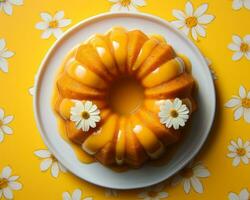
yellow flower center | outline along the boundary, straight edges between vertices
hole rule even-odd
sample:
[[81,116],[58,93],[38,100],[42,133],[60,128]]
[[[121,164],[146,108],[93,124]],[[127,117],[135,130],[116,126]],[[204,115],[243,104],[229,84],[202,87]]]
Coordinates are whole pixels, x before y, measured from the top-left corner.
[[178,113],[177,111],[173,109],[173,110],[170,111],[170,116],[174,118],[177,118],[179,114]]
[[242,100],[242,106],[245,108],[250,108],[250,99],[246,98],[245,98],[243,99]]
[[193,16],[186,18],[185,22],[188,27],[191,28],[195,27],[198,23],[197,18]]
[[0,178],[0,189],[6,188],[8,185],[8,180],[4,178]]
[[158,193],[154,191],[149,191],[148,194],[149,197],[154,198],[158,195]]
[[189,178],[191,178],[193,176],[193,172],[192,168],[184,168],[180,173],[182,177]]
[[242,43],[240,47],[240,50],[243,52],[248,52],[250,49],[249,45],[246,43]]
[[82,111],[82,118],[86,120],[89,119],[90,116],[88,112],[84,111],[83,113]]
[[52,20],[54,21],[49,22],[49,28],[57,28],[58,26],[58,22],[56,20]]
[[131,4],[131,0],[121,0],[120,4],[124,7],[126,7],[130,5]]
[[237,154],[240,156],[244,156],[246,154],[246,150],[243,148],[238,148],[237,150]]
[[1,119],[0,122],[0,128],[3,124],[3,121]]

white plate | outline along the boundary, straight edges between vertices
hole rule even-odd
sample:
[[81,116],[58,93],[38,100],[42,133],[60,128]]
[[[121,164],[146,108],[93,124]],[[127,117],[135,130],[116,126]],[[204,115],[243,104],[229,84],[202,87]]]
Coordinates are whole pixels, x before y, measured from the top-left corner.
[[[36,84],[34,103],[36,122],[45,143],[49,149],[62,164],[70,171],[77,176],[87,181],[95,184],[101,186],[118,189],[126,189],[139,188],[152,185],[162,181],[170,177],[187,164],[199,151],[206,139],[208,135],[213,122],[216,104],[215,97],[215,91],[212,78],[209,69],[203,56],[194,44],[178,30],[171,25],[166,21],[157,17],[145,14],[129,13],[110,13],[96,16],[83,21],[68,30],[50,49],[44,59],[40,67]],[[139,29],[148,34],[162,34],[177,52],[185,54],[191,61],[193,68],[193,75],[197,81],[199,86],[198,101],[198,110],[192,118],[192,126],[190,132],[169,162],[161,167],[155,167],[147,165],[139,169],[120,173],[115,172],[105,167],[98,163],[88,164],[81,163],[76,157],[69,144],[64,141],[59,134],[56,119],[51,108],[51,102],[54,80],[57,70],[66,54],[76,45],[84,41],[93,34],[98,33],[103,33],[115,25],[127,27],[128,30],[133,29]]]

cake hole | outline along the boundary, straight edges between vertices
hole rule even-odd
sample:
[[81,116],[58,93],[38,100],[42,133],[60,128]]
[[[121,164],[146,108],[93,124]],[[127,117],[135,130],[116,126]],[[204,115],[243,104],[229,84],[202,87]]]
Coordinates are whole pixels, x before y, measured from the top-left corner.
[[119,114],[125,115],[134,113],[138,110],[142,103],[144,98],[144,90],[140,83],[134,78],[132,77],[122,77],[112,83],[108,93],[108,102],[113,111]]

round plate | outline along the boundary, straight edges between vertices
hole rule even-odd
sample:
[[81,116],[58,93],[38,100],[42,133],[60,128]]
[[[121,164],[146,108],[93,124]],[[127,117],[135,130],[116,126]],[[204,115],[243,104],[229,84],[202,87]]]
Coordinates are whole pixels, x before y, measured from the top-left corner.
[[[216,104],[215,97],[215,91],[212,78],[208,67],[204,58],[196,46],[184,35],[166,21],[157,17],[146,14],[132,13],[111,13],[107,14],[102,14],[88,19],[81,22],[70,29],[51,47],[44,59],[40,67],[35,86],[36,87],[34,101],[35,114],[37,125],[44,141],[49,149],[62,164],[71,172],[82,179],[100,186],[118,189],[126,189],[139,188],[152,185],[162,181],[170,177],[187,164],[199,151],[206,139],[208,135],[213,122]],[[56,119],[51,107],[51,101],[56,73],[65,55],[76,45],[84,41],[93,34],[100,33],[104,33],[114,26],[123,26],[129,30],[134,29],[139,29],[148,34],[159,34],[164,36],[169,44],[171,44],[177,52],[186,55],[191,61],[193,68],[193,75],[197,81],[199,87],[198,98],[198,111],[193,115],[189,132],[171,159],[167,164],[157,167],[146,165],[141,168],[124,172],[115,172],[105,167],[99,163],[87,164],[81,163],[76,157],[69,144],[64,141],[59,134]]]

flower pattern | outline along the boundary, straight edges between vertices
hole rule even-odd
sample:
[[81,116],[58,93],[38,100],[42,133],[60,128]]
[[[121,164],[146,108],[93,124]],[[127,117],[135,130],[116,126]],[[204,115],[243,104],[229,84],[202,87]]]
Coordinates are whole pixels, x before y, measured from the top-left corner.
[[82,200],[80,199],[85,200],[93,200],[93,198],[91,197],[86,197],[82,199],[81,196],[82,198],[82,191],[79,189],[75,189],[72,194],[72,195],[68,192],[64,192],[62,196],[63,198],[63,200]]
[[40,169],[41,171],[45,171],[49,169],[51,166],[51,175],[56,178],[58,177],[60,171],[62,172],[66,172],[66,170],[62,164],[53,156],[49,150],[44,150],[44,149],[42,150],[38,150],[34,152],[36,156],[43,160],[42,161],[40,165]]
[[14,198],[13,191],[17,190],[21,190],[22,188],[22,184],[16,180],[20,179],[19,178],[19,176],[11,176],[12,170],[9,166],[7,166],[3,168],[1,173],[0,176],[0,200],[2,196],[7,199],[12,199]]
[[246,35],[243,39],[237,35],[233,35],[232,37],[233,43],[230,43],[228,46],[229,49],[233,51],[234,51],[234,53],[232,57],[232,60],[236,61],[241,59],[244,55],[249,61],[250,59],[250,35]]
[[174,25],[181,30],[188,36],[191,31],[191,35],[194,40],[198,40],[198,36],[205,37],[206,35],[206,28],[209,23],[215,18],[213,15],[205,14],[208,8],[208,4],[204,4],[200,5],[195,11],[191,2],[189,1],[188,1],[185,6],[185,12],[178,10],[174,9],[173,12],[173,16],[177,18],[177,20],[171,22]]
[[189,117],[189,111],[188,107],[184,104],[182,104],[182,102],[179,98],[175,98],[173,102],[171,100],[167,100],[161,105],[160,106],[160,111],[158,115],[159,115],[160,121],[163,125],[164,123],[166,127],[169,128],[173,127],[175,129],[179,129],[180,125],[181,127],[185,126],[185,124]]
[[15,53],[11,51],[6,48],[6,43],[4,39],[0,39],[0,70],[1,70],[6,73],[8,72],[8,64],[7,59],[12,57],[14,54]]
[[56,12],[54,16],[53,16],[46,12],[42,12],[40,15],[43,21],[39,22],[36,24],[36,28],[43,31],[42,35],[41,36],[42,39],[46,39],[50,37],[53,34],[55,38],[59,38],[62,34],[63,33],[61,29],[62,28],[68,26],[71,22],[71,20],[69,19],[64,19],[64,11],[60,11]]
[[75,104],[76,105],[72,107],[70,112],[71,112],[70,120],[74,122],[75,122],[76,127],[77,129],[81,129],[85,132],[87,132],[91,126],[92,129],[96,127],[96,123],[100,121],[101,119],[99,113],[100,115],[100,111],[97,106],[90,101],[83,102],[79,101],[76,101]]
[[13,10],[12,6],[15,5],[20,6],[18,5],[23,5],[23,0],[1,0],[0,3],[0,11],[2,10],[8,15],[12,15],[13,11]]
[[182,183],[184,191],[186,194],[190,193],[191,189],[191,187],[198,193],[203,193],[204,189],[203,190],[203,186],[200,180],[200,178],[206,178],[210,176],[210,173],[207,168],[200,163],[200,162],[193,164],[193,162],[191,162],[191,163],[179,172],[173,179],[171,185],[174,186],[180,183]]
[[230,158],[233,158],[233,163],[232,161],[233,166],[238,166],[241,160],[244,164],[248,164],[249,163],[250,155],[250,142],[248,141],[247,141],[244,143],[241,138],[237,138],[239,139],[236,141],[232,140],[230,141],[230,145],[228,147],[229,153],[226,155]]
[[239,194],[239,195],[233,192],[230,192],[228,196],[228,199],[231,200],[248,200],[250,196],[249,191],[245,188],[241,190]]
[[232,4],[232,8],[235,10],[238,10],[242,8],[243,7],[247,8],[245,9],[250,9],[250,0],[233,0]]
[[234,120],[238,120],[243,117],[244,117],[244,120],[248,123],[250,123],[250,91],[246,91],[246,89],[241,85],[239,89],[239,96],[234,95],[225,105],[226,108],[233,108],[234,112]]
[[121,11],[119,12],[126,11],[137,11],[137,7],[147,6],[146,5],[146,4],[145,0],[108,0],[113,3],[115,4],[111,7],[110,11],[113,12],[117,12]]
[[138,194],[138,196],[140,199],[147,200],[157,200],[164,199],[168,197],[168,193],[164,191],[165,187],[165,184],[159,183],[161,184],[157,184],[157,185],[145,188],[143,191]]
[[3,116],[5,115],[4,112],[4,111],[1,107],[0,109],[0,143],[2,142],[4,138],[4,134],[10,135],[14,133],[13,132],[12,128],[11,128],[7,125],[12,121],[14,117],[11,115],[7,116]]

